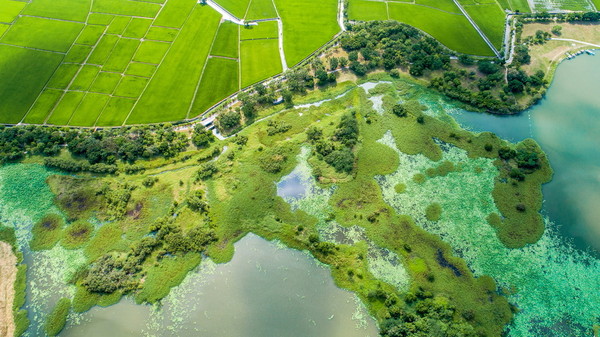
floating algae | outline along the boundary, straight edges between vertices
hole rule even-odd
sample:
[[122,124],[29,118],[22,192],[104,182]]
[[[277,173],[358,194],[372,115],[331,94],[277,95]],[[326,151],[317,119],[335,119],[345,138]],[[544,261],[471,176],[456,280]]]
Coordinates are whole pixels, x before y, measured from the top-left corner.
[[[452,246],[455,253],[464,259],[475,274],[492,276],[502,288],[506,289],[508,298],[520,309],[508,330],[510,336],[577,336],[590,335],[592,326],[600,321],[600,278],[592,276],[600,274],[600,262],[587,254],[576,250],[560,239],[553,224],[547,220],[545,233],[537,243],[518,249],[508,249],[499,241],[493,228],[488,225],[485,217],[492,212],[498,213],[491,193],[494,187],[494,179],[498,173],[490,159],[470,159],[466,152],[453,146],[445,146],[442,158],[462,167],[460,171],[428,179],[419,185],[411,177],[439,164],[421,155],[408,155],[398,150],[389,132],[380,141],[398,152],[400,163],[398,170],[390,175],[376,177],[382,189],[384,200],[399,213],[412,216],[416,223],[428,231],[438,235]],[[425,216],[425,208],[433,202],[438,202],[444,210],[437,222],[428,221]],[[400,183],[406,184],[406,192],[397,194],[394,187]]]

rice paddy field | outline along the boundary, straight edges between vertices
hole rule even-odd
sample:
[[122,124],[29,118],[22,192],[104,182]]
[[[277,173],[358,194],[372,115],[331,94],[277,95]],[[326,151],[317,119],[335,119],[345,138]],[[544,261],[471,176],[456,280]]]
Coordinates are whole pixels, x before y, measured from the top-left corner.
[[[219,5],[238,18],[257,25],[242,26],[222,19],[221,15],[211,7],[198,4],[195,0],[33,0],[29,2],[14,0],[0,0],[0,123],[8,124],[25,123],[95,127],[181,121],[197,117],[209,108],[239,90],[296,65],[341,31],[337,21],[338,1],[248,0],[217,0]],[[419,28],[458,52],[492,57],[493,52],[456,4],[450,0],[381,1],[349,0],[348,19],[365,21],[393,19]],[[526,0],[459,0],[461,6],[498,50],[503,46],[505,10],[527,12],[531,11]],[[535,10],[593,10],[593,3],[586,0],[535,0]],[[280,56],[285,56],[285,65]]]

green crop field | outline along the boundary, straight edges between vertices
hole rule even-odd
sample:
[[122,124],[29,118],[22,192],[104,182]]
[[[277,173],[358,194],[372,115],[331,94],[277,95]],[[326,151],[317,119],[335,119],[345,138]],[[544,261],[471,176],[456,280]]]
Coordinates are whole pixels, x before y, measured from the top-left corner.
[[278,38],[278,25],[276,21],[268,21],[264,22],[260,22],[257,26],[241,27],[240,30],[240,39],[243,40],[259,39],[272,38]]
[[239,63],[234,60],[215,57],[209,59],[203,74],[192,109],[192,115],[198,115],[207,109],[232,93],[239,90]]
[[252,0],[248,8],[245,18],[248,20],[257,20],[262,19],[273,18],[277,17],[277,13],[274,6],[272,0]]
[[468,5],[464,3],[468,1],[461,1],[465,10],[466,10],[470,17],[475,21],[477,25],[494,45],[498,49],[502,47],[504,37],[505,21],[506,14],[496,2],[486,4]]
[[241,42],[241,70],[242,88],[281,72],[282,68],[278,46],[278,39],[263,39],[261,40],[247,40]]
[[[337,0],[215,0],[221,6],[241,20],[275,19],[246,27],[222,19],[221,14],[209,6],[192,0],[0,0],[0,123],[64,124],[78,126],[113,126],[173,121],[194,118],[216,103],[240,89],[279,73],[283,70],[279,48],[281,42],[288,68],[294,66],[333,38],[339,31]],[[395,0],[387,1],[349,0],[348,19],[361,21],[393,19],[417,27],[437,39],[449,48],[464,53],[489,56],[494,54],[452,0]],[[497,48],[501,47],[504,34],[504,9],[529,11],[527,0],[460,0],[463,7]],[[548,0],[545,6],[558,6],[562,8],[587,8],[587,0],[565,0],[557,4]],[[281,21],[282,32],[275,18]]]
[[292,0],[274,0],[275,4],[283,22],[284,48],[287,64],[291,67],[299,62],[335,36],[340,30],[337,20],[337,1],[311,0],[300,1]]

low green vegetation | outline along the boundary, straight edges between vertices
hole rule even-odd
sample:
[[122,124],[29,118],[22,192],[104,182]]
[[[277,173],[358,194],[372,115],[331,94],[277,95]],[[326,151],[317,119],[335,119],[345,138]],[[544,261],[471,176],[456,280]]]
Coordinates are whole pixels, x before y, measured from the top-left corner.
[[33,236],[29,244],[32,250],[39,250],[50,249],[54,247],[58,241],[62,238],[64,222],[60,216],[56,214],[49,214],[44,217],[37,223],[33,227],[32,232]]
[[48,316],[46,320],[45,331],[50,336],[57,336],[61,332],[65,325],[68,314],[71,308],[71,300],[67,298],[61,298],[57,303],[52,311]]
[[76,249],[86,244],[93,234],[94,229],[93,225],[86,221],[77,221],[67,226],[64,232],[61,241],[62,246],[68,249]]

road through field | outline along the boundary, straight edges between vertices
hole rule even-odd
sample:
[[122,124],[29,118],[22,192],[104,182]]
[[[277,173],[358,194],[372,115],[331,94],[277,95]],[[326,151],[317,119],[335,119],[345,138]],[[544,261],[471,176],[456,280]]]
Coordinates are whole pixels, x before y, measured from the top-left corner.
[[488,45],[498,58],[501,58],[501,56],[497,49],[495,47],[483,32],[477,25],[462,6],[457,0],[453,0],[456,5],[460,10],[462,13],[476,30],[486,43]]

